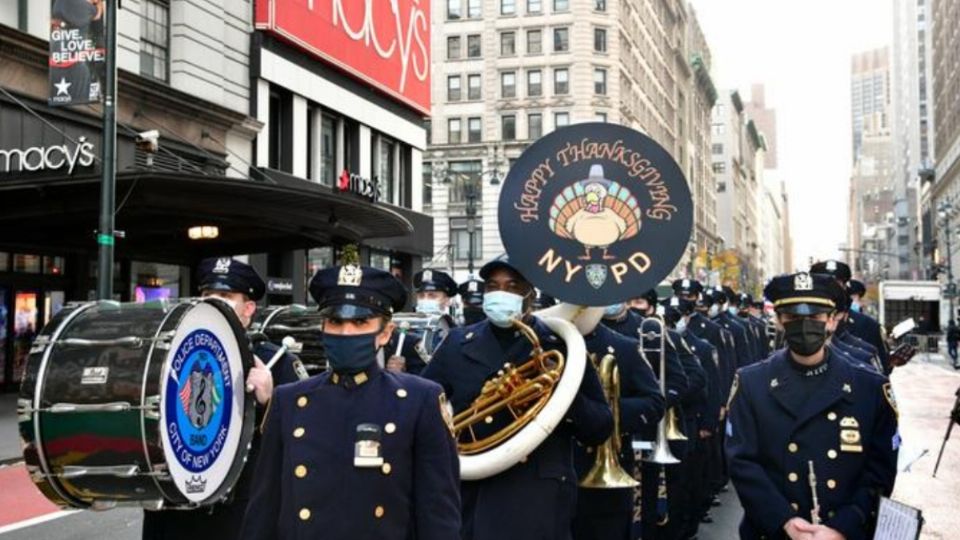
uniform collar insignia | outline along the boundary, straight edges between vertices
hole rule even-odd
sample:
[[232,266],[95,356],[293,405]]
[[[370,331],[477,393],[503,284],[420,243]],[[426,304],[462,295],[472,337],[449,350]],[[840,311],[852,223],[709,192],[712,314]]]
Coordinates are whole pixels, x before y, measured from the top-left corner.
[[844,383],[842,389],[844,392],[848,393],[852,393],[852,388],[850,384],[848,383]]
[[775,378],[770,381],[770,388],[776,388],[779,386],[779,382],[777,378]]

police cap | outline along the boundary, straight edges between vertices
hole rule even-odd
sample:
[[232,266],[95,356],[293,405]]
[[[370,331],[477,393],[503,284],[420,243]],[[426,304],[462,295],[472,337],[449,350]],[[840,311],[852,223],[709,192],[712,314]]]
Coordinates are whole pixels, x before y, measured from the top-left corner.
[[830,275],[802,273],[780,275],[773,278],[764,289],[764,294],[773,304],[777,312],[789,313],[802,316],[833,311],[836,307],[835,298],[835,282]]
[[722,289],[725,296],[730,305],[736,307],[740,305],[741,299],[739,294],[734,291],[731,287],[725,286]]
[[499,269],[505,269],[510,271],[517,275],[525,282],[530,283],[528,279],[514,266],[510,262],[508,254],[503,254],[498,257],[486,263],[480,270],[479,274],[481,279],[485,280],[489,279],[493,272]]
[[850,279],[848,285],[849,295],[856,295],[862,297],[866,294],[866,287],[864,283],[858,280]]
[[319,306],[319,310],[323,316],[347,320],[367,319],[378,316],[389,316],[394,312],[402,310],[407,300],[407,291],[398,279],[388,272],[375,268],[352,265],[345,265],[328,268],[318,271],[311,280],[309,286],[310,294]]
[[827,260],[813,264],[810,269],[810,274],[829,274],[842,283],[846,283],[850,280],[852,276],[850,267],[845,263],[835,260]]
[[437,291],[445,293],[449,298],[457,295],[457,284],[449,274],[440,270],[428,269],[424,269],[413,276],[413,284],[415,292],[420,292]]
[[472,278],[459,285],[458,291],[464,305],[478,307],[482,306],[485,287],[485,282],[476,278]]
[[677,279],[671,285],[675,294],[682,295],[698,295],[703,291],[703,287],[700,281],[688,279]]
[[252,301],[259,301],[265,294],[265,284],[258,274],[250,265],[228,257],[222,258],[208,258],[201,261],[198,267],[198,282],[200,291],[213,291],[236,292],[246,294]]

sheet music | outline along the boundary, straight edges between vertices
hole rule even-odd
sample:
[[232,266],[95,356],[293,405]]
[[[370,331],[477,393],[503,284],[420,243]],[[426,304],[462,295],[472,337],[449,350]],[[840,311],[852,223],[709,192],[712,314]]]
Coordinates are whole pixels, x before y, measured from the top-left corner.
[[920,510],[911,507],[882,496],[880,504],[876,531],[873,540],[918,540],[922,521]]

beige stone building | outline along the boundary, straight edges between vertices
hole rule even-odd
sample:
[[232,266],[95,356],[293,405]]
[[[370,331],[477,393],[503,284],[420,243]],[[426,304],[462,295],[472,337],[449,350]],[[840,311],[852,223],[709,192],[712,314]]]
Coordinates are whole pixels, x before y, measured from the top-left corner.
[[432,113],[427,151],[424,155],[424,207],[434,218],[434,266],[451,270],[461,280],[480,263],[501,253],[496,210],[500,181],[528,144],[556,128],[573,123],[593,121],[616,122],[645,132],[668,149],[686,173],[695,197],[695,234],[688,253],[694,254],[696,246],[713,247],[717,239],[713,180],[709,167],[709,113],[716,95],[709,75],[710,55],[705,39],[684,0],[446,0],[433,2],[433,64]]

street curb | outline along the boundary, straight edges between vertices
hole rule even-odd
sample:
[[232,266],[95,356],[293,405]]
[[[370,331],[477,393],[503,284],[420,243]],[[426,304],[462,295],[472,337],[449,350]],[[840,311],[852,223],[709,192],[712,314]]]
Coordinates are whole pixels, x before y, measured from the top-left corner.
[[17,457],[4,458],[0,458],[0,467],[4,467],[18,464],[24,461],[22,456],[15,456]]

